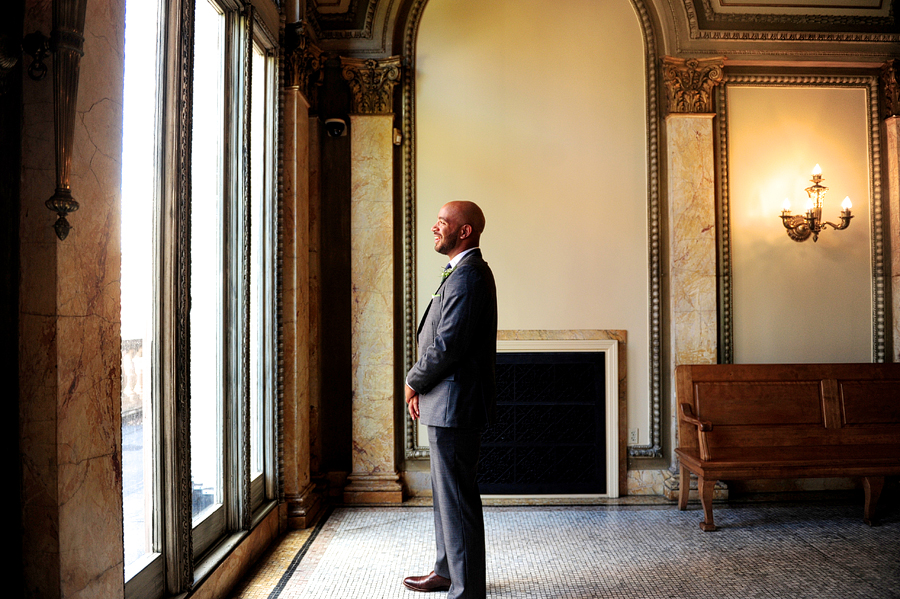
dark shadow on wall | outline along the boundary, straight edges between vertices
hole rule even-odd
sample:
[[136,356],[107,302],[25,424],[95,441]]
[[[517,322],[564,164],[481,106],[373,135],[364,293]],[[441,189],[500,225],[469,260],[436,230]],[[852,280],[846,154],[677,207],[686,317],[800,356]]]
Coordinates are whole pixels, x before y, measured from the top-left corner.
[[12,576],[4,582],[11,597],[23,596],[24,590],[21,544],[23,535],[21,494],[22,476],[19,442],[18,294],[19,276],[19,242],[22,106],[22,63],[30,58],[20,52],[24,21],[24,1],[14,1],[5,6],[0,32],[0,52],[6,57],[19,59],[9,72],[0,67],[0,355],[7,356],[0,363],[0,377],[5,389],[0,416],[2,421],[3,455],[14,456],[12,478],[12,508],[11,527],[15,532],[16,546],[13,550],[8,569]]

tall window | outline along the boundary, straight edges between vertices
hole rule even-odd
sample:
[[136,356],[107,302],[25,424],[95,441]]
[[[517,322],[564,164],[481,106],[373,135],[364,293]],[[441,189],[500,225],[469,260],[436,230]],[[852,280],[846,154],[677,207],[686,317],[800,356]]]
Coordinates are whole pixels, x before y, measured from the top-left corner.
[[198,574],[214,564],[274,504],[275,490],[276,242],[275,154],[276,98],[275,39],[251,7],[233,0],[126,0],[126,74],[122,204],[123,510],[127,595],[134,597],[159,597],[189,590]]
[[224,423],[224,327],[224,274],[223,235],[224,216],[223,145],[224,127],[225,16],[219,7],[206,0],[197,0],[195,14],[192,127],[190,239],[190,374],[192,518],[195,527],[207,521],[212,534],[204,537],[205,542],[194,539],[194,553],[202,552],[224,528],[223,491]]
[[139,569],[154,553],[154,498],[158,491],[153,474],[156,459],[155,426],[154,352],[156,339],[154,323],[154,237],[152,224],[158,207],[155,190],[157,159],[157,103],[160,93],[159,1],[131,1],[127,4],[122,172],[122,260],[121,264],[122,408],[122,464],[124,541],[126,574]]
[[266,478],[265,464],[273,459],[274,440],[271,435],[275,393],[274,379],[267,375],[275,369],[275,336],[270,334],[275,325],[274,317],[276,313],[275,295],[274,264],[276,240],[273,219],[265,217],[274,212],[275,132],[275,112],[267,108],[275,92],[275,64],[270,43],[267,49],[261,36],[257,36],[253,44],[251,57],[252,63],[250,87],[251,112],[250,143],[251,178],[250,183],[250,325],[249,387],[250,411],[250,443],[251,447],[250,470],[253,506],[260,504],[265,495],[274,492],[274,479],[270,476]]

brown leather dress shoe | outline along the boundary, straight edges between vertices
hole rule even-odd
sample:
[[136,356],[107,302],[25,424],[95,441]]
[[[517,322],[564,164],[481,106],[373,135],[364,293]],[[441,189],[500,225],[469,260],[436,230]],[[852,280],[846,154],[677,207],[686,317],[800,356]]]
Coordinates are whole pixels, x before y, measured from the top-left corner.
[[451,580],[435,574],[433,571],[429,574],[424,576],[415,576],[404,579],[403,585],[412,590],[424,592],[441,591],[448,591],[451,585]]

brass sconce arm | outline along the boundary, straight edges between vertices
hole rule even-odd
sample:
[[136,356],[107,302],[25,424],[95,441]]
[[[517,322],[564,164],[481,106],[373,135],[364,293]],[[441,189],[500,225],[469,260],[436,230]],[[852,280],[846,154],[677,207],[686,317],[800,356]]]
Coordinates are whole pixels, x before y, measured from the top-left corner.
[[840,217],[841,221],[840,225],[829,222],[825,222],[825,224],[831,227],[835,230],[841,230],[846,229],[849,225],[853,215],[851,215],[849,210],[843,210]]

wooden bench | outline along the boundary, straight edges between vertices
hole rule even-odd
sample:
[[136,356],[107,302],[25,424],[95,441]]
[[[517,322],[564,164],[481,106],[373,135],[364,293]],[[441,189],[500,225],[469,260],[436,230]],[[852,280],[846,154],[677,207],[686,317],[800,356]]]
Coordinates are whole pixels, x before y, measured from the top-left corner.
[[705,531],[716,530],[711,509],[715,481],[797,478],[863,477],[865,496],[864,521],[871,525],[886,476],[900,475],[900,363],[882,364],[721,365],[681,365],[676,368],[679,446],[675,451],[680,461],[679,510],[687,507],[691,471],[698,477],[698,489],[704,513],[700,528]]

